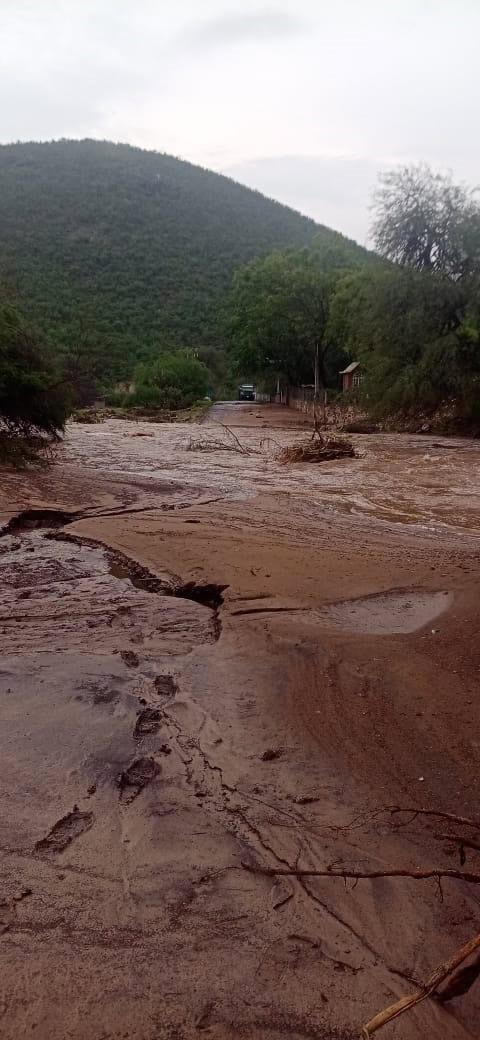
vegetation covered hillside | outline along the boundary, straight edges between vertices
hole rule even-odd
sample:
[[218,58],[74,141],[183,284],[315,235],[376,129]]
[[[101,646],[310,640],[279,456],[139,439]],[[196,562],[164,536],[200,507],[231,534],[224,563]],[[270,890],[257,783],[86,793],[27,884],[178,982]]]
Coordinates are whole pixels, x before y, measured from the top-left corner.
[[318,248],[340,250],[357,259],[365,252],[344,237],[227,178],[163,154],[106,142],[66,140],[48,143],[22,143],[0,146],[0,282],[14,290],[26,315],[62,350],[90,352],[99,358],[103,376],[109,379],[130,374],[134,364],[153,356],[161,344],[175,347],[212,346],[221,342],[221,309],[235,269],[256,256],[264,256],[276,248],[304,246],[316,239]]

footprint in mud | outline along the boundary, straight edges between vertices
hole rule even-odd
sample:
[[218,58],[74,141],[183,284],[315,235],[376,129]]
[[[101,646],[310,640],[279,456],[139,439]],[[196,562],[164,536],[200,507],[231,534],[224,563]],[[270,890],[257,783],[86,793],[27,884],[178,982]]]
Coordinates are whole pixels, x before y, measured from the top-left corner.
[[142,757],[135,760],[122,772],[118,778],[117,783],[120,790],[120,800],[128,804],[132,802],[141,792],[161,771],[161,767],[152,757]]
[[135,740],[141,740],[143,737],[157,733],[160,726],[162,716],[159,710],[151,708],[146,708],[139,712],[133,734]]
[[160,697],[169,698],[173,698],[178,691],[178,687],[173,677],[169,674],[156,676],[153,683],[156,695]]
[[69,846],[71,842],[75,840],[92,827],[94,820],[94,814],[91,812],[81,812],[75,804],[72,811],[57,821],[52,828],[46,837],[37,842],[35,846],[36,851],[45,854],[57,854],[61,852]]
[[139,664],[139,658],[137,654],[131,650],[122,650],[120,653],[121,658],[128,667],[137,667]]

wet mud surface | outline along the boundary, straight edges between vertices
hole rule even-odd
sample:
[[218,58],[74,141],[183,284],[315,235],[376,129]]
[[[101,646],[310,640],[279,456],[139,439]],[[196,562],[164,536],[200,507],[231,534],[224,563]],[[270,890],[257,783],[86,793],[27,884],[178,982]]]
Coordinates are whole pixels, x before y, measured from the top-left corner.
[[[478,557],[480,522],[480,444],[415,437],[357,436],[359,458],[315,466],[279,466],[275,447],[305,436],[298,414],[270,407],[219,405],[196,427],[144,425],[151,437],[136,437],[137,425],[113,421],[95,427],[72,426],[55,465],[45,473],[5,474],[1,489],[0,588],[0,793],[2,820],[0,1035],[7,1040],[140,1040],[210,1038],[353,1040],[368,1017],[402,995],[477,931],[479,887],[449,878],[441,884],[388,877],[354,883],[332,878],[268,877],[246,871],[242,864],[293,869],[423,867],[480,869],[473,829],[462,847],[460,825],[416,812],[392,813],[392,806],[478,817],[479,682]],[[474,971],[469,992],[445,1004],[429,1001],[384,1029],[385,1040],[459,1040],[479,1036],[480,990]],[[229,436],[217,422],[229,424],[249,452],[191,450],[190,441]]]
[[440,616],[453,602],[453,596],[445,591],[427,592],[412,589],[408,590],[393,590],[387,593],[382,593],[332,604],[319,612],[319,617],[329,625],[347,632],[371,634],[375,635],[408,633],[417,631]]

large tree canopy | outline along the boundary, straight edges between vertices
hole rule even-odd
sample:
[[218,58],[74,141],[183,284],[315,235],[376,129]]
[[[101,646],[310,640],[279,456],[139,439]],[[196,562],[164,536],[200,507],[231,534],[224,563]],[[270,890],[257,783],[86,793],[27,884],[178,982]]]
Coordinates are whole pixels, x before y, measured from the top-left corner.
[[480,273],[480,207],[474,192],[453,182],[450,175],[435,173],[425,164],[402,167],[382,174],[380,178],[380,186],[374,195],[373,208],[374,213],[373,234],[376,247],[381,255],[394,262],[423,271],[441,273],[456,281]]
[[447,401],[454,402],[457,415],[474,419],[479,411],[480,364],[478,308],[464,286],[450,282],[440,276],[393,268],[362,272],[345,278],[339,286],[331,307],[328,332],[330,337],[344,344],[350,356],[365,363],[366,379],[362,387],[362,395],[369,410],[379,416],[433,411]]
[[332,265],[323,269],[314,253],[302,250],[296,252],[274,253],[262,260],[254,261],[238,271],[235,277],[230,312],[230,332],[234,357],[239,371],[250,376],[270,373],[283,376],[292,384],[314,381],[315,356],[318,355],[320,384],[325,385],[329,344],[325,335],[331,296],[341,268]]

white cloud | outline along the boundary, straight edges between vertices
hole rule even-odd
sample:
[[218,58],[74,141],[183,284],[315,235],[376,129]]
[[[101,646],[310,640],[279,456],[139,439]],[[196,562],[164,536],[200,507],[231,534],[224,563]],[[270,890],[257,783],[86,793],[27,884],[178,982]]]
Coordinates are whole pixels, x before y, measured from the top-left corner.
[[195,48],[208,50],[224,46],[241,45],[247,42],[259,43],[263,41],[272,42],[277,38],[289,37],[303,29],[303,22],[286,11],[278,10],[267,11],[237,12],[200,20],[188,26],[179,38]]
[[376,0],[277,0],[274,5],[251,0],[101,0],[0,0],[2,118],[0,122],[0,140],[70,136],[109,137],[167,151],[227,171],[352,234],[364,234],[369,176],[384,162],[421,159],[452,170],[459,177],[475,181],[480,163],[480,145],[476,129],[480,92],[477,70],[477,43],[480,36],[480,5],[477,0],[405,0],[395,5]]

